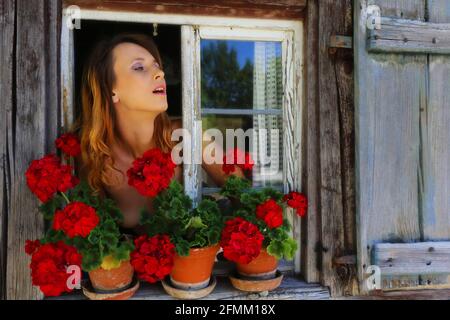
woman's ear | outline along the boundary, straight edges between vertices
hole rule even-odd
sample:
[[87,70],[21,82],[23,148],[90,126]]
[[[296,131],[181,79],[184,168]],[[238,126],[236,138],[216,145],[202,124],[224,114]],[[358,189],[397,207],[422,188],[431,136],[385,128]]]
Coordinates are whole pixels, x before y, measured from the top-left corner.
[[118,103],[120,100],[118,96],[114,91],[112,94],[112,97],[113,103]]

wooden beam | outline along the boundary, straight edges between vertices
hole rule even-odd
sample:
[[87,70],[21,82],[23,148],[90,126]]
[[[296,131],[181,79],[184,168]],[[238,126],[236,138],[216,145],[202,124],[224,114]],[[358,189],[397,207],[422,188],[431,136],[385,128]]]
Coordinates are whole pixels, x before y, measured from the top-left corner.
[[[372,263],[370,259],[374,244],[382,242],[408,242],[419,241],[421,237],[418,206],[419,200],[418,170],[419,166],[419,140],[420,134],[419,125],[420,110],[424,105],[426,88],[427,60],[426,55],[388,54],[369,54],[366,47],[368,34],[366,25],[367,17],[367,7],[370,3],[379,5],[384,15],[389,14],[407,19],[424,19],[425,9],[423,0],[403,0],[399,1],[383,0],[370,1],[366,0],[356,0],[355,5],[354,35],[355,53],[355,101],[356,189],[357,247],[358,275],[362,295],[367,293],[366,270]],[[410,280],[410,286],[419,285],[419,277],[413,276]]]
[[29,265],[30,259],[24,251],[25,241],[40,238],[44,231],[44,223],[43,218],[38,211],[38,200],[28,189],[25,179],[25,173],[31,161],[40,158],[50,152],[54,152],[54,141],[60,126],[59,112],[59,36],[61,13],[61,4],[59,0],[35,1],[16,0],[16,43],[9,38],[10,43],[5,46],[15,45],[15,82],[12,86],[17,88],[12,93],[14,102],[11,109],[7,111],[7,125],[8,165],[7,169],[10,180],[10,186],[8,204],[7,263],[6,294],[6,299],[32,299],[41,298],[42,294],[38,288],[32,286]]
[[222,1],[206,0],[202,1],[188,0],[183,1],[179,0],[154,1],[148,0],[139,1],[127,0],[112,1],[108,0],[104,1],[96,0],[64,0],[64,6],[76,5],[83,9],[107,10],[116,11],[130,11],[147,12],[167,14],[185,14],[196,15],[225,16],[278,19],[297,19],[302,18],[304,9],[306,5],[307,0],[283,0],[279,1],[259,0],[238,0]]
[[301,233],[303,246],[301,252],[302,273],[307,282],[320,282],[319,259],[321,252],[317,252],[316,245],[320,240],[320,194],[319,190],[320,182],[320,152],[319,139],[320,135],[319,128],[319,80],[318,68],[319,64],[318,60],[319,16],[319,6],[318,1],[310,1],[307,10],[305,41],[305,67],[306,71],[305,92],[305,106],[302,120],[304,124],[302,133],[305,138],[304,143],[302,143],[302,161],[305,165],[302,166],[302,183],[303,189],[308,198],[308,213],[303,220]]
[[409,290],[407,291],[403,290],[387,291],[389,292],[379,290],[371,292],[369,296],[361,296],[347,297],[342,299],[351,300],[450,300],[450,290],[446,289],[420,289],[418,290]]
[[382,276],[389,275],[406,275],[429,274],[450,274],[450,242],[423,242],[419,243],[382,243],[374,245],[373,258],[373,264],[380,267]]
[[6,278],[7,236],[7,221],[9,205],[9,201],[11,194],[11,173],[9,165],[12,151],[10,138],[8,139],[9,128],[12,123],[12,114],[14,102],[13,97],[15,81],[14,74],[15,16],[15,1],[5,1],[0,7],[0,59],[1,63],[0,68],[0,77],[1,81],[0,90],[0,95],[2,99],[0,106],[0,112],[2,115],[0,118],[0,144],[0,300],[6,299]]
[[350,50],[343,51],[338,49],[335,54],[329,54],[329,40],[331,36],[336,34],[350,36],[352,32],[352,0],[338,1],[324,0],[319,2],[319,101],[320,153],[321,238],[322,270],[321,275],[323,284],[330,287],[332,296],[350,295],[358,287],[351,271],[337,268],[333,263],[334,258],[343,255],[354,253],[356,248],[354,210],[355,205],[354,176],[354,154],[353,71],[352,54]]
[[400,19],[386,18],[383,17],[381,23],[381,29],[370,31],[368,39],[368,48],[369,52],[380,53],[380,52],[389,53],[411,53],[434,54],[450,54],[450,23],[434,23]]

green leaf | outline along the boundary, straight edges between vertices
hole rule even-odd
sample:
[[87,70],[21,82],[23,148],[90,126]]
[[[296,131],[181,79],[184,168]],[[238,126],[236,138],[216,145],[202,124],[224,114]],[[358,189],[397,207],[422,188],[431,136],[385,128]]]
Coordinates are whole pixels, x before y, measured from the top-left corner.
[[287,260],[292,260],[294,257],[295,253],[297,249],[297,243],[294,239],[290,238],[288,238],[282,241],[274,240],[272,240],[267,248],[267,252],[271,255],[275,256],[278,259],[282,259],[283,257]]
[[239,199],[241,194],[245,192],[247,189],[251,188],[251,183],[248,179],[242,178],[232,175],[228,177],[225,183],[220,192],[220,194],[227,197],[231,197],[237,199]]
[[206,225],[202,222],[202,218],[198,216],[196,216],[191,218],[185,227],[185,229],[192,228],[197,229],[205,227],[207,227],[207,225]]

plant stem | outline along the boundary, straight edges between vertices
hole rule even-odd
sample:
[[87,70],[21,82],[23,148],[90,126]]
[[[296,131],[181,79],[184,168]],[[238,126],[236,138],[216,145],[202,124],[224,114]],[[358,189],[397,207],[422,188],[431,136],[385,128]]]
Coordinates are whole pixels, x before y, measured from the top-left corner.
[[61,191],[61,194],[64,198],[66,200],[67,204],[70,204],[70,200],[68,198],[63,191],[62,193]]

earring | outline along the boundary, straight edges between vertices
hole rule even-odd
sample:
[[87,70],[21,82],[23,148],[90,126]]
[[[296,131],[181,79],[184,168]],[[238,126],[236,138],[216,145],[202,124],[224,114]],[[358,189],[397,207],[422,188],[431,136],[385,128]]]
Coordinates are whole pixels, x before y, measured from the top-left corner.
[[158,25],[157,23],[153,23],[153,35],[155,38],[158,34],[157,30],[158,26]]

